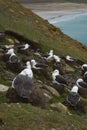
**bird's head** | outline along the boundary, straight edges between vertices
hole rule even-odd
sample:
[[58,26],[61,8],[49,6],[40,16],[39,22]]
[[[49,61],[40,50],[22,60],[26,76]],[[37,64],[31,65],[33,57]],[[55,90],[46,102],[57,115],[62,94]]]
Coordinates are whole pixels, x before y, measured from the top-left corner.
[[73,92],[77,93],[79,88],[78,87],[77,85],[74,85],[71,90],[71,92]]
[[79,88],[79,82],[83,82],[83,79],[79,78],[76,82],[76,84]]
[[27,42],[25,45],[26,47],[30,47],[30,46]]
[[53,50],[50,50],[50,53],[53,53]]
[[58,75],[59,75],[59,70],[55,69],[53,72],[53,74]]
[[26,64],[27,67],[31,67],[30,61],[27,61]]
[[87,64],[83,64],[81,68],[84,69],[84,67],[87,67]]
[[33,58],[31,61],[31,64],[32,66],[36,64],[36,62]]

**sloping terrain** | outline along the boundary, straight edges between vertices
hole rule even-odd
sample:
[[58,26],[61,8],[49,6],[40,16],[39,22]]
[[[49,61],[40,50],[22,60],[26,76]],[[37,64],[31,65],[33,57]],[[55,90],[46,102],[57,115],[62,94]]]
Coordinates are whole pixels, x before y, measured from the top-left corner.
[[[42,19],[38,16],[34,14],[31,10],[27,9],[26,9],[17,2],[13,0],[0,0],[0,31],[2,31],[6,34],[4,36],[0,36],[0,130],[86,130],[87,128],[87,98],[85,98],[81,101],[81,105],[77,107],[73,108],[66,102],[66,97],[68,93],[68,89],[74,85],[76,81],[79,77],[82,77],[81,72],[81,68],[82,63],[87,62],[87,47],[81,44],[67,36],[63,34],[59,28],[56,28],[52,25],[51,25],[46,21]],[[69,64],[64,61],[64,58],[63,61],[64,69],[63,74],[64,78],[69,82],[69,88],[65,90],[63,94],[59,94],[57,90],[53,89],[48,91],[47,92],[48,88],[52,88],[52,79],[53,63],[53,59],[49,62],[48,63],[48,68],[45,70],[33,70],[34,76],[34,80],[36,88],[35,92],[33,92],[32,97],[29,101],[26,101],[20,98],[15,91],[11,88],[12,82],[12,81],[17,74],[24,69],[25,62],[34,58],[38,62],[42,61],[42,58],[35,54],[35,49],[37,49],[38,48],[42,48],[43,55],[44,53],[45,55],[48,50],[48,53],[50,49],[54,49],[54,54],[65,57],[68,54],[75,57],[80,62],[76,62],[76,64]],[[14,65],[9,63],[9,61],[7,61],[7,63],[3,57],[5,54],[5,50],[2,49],[7,45],[19,45],[24,44],[27,42],[32,45],[27,53],[28,54],[18,53],[18,52],[16,48],[15,47],[15,52],[21,62],[19,68],[15,68]],[[1,92],[1,84],[8,86],[9,90],[5,92]],[[50,106],[54,103],[61,103],[60,107],[58,108],[53,108]],[[43,97],[46,96],[45,107],[44,105],[44,101]],[[49,93],[43,95],[42,90]],[[47,100],[50,99],[50,101],[46,103]],[[60,88],[61,90],[61,85]]]
[[63,34],[60,29],[55,27],[52,25],[47,22],[49,21],[44,20],[38,16],[34,14],[31,10],[27,9],[26,9],[18,3],[14,1],[8,0],[9,1],[1,0],[0,3],[0,19],[1,17],[0,24],[0,30],[11,30],[22,35],[26,38],[30,40],[32,40],[39,44],[42,48],[43,45],[43,50],[49,51],[47,50],[52,49],[54,49],[56,53],[61,55],[63,56],[67,54],[68,53],[70,55],[85,61],[86,63],[87,59],[87,47],[84,46],[79,43],[78,42]]

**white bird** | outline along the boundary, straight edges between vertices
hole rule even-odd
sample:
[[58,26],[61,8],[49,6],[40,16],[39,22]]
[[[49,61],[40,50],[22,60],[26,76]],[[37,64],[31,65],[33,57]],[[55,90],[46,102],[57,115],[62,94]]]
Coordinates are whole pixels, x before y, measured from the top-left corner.
[[28,50],[30,46],[27,42],[26,44],[21,45],[17,45],[15,46],[18,50],[18,52],[22,52]]
[[78,92],[79,89],[78,86],[74,85],[71,90],[71,92],[79,93]]
[[87,88],[87,83],[83,81],[84,80],[80,78],[76,81],[76,85],[81,88]]
[[73,86],[70,92],[67,97],[67,99],[68,103],[72,106],[76,106],[77,104],[80,100],[80,95],[78,94],[78,90],[79,90],[78,86],[74,85],[76,86]]
[[27,61],[26,64],[26,68],[19,73],[22,75],[26,75],[31,78],[33,78],[33,72],[31,68],[31,65],[29,61]]
[[81,66],[82,72],[83,75],[87,70],[87,64],[84,64]]
[[10,55],[9,60],[10,63],[19,63],[20,61],[14,52],[14,49],[12,48],[8,50],[6,54],[6,55]]
[[68,55],[66,56],[66,60],[72,62],[76,61],[76,59]]
[[44,55],[44,57],[43,55],[44,59],[48,60],[52,58],[53,56],[53,50],[49,50],[51,51],[49,53]]
[[32,58],[31,63],[32,68],[37,69],[42,69],[48,67],[46,64],[38,63],[33,59]]
[[[33,77],[33,73],[31,69],[31,65],[29,61],[27,61],[26,64],[26,68],[19,73],[18,75],[21,76],[26,76],[32,79]],[[16,79],[15,77],[12,83],[12,87],[14,88],[14,82]]]
[[68,85],[65,79],[60,75],[58,70],[56,70],[58,69],[54,70],[52,74],[53,82],[53,83],[60,84],[66,86]]
[[29,48],[30,46],[30,45],[26,43],[26,44],[21,46],[20,50],[25,50]]
[[32,77],[33,79],[33,71],[32,73],[30,62],[29,61],[25,64],[27,65],[26,69],[22,70],[22,72],[21,72],[13,79],[12,84],[12,88],[14,88],[19,96],[23,98],[29,98],[30,95],[33,91],[35,87],[34,83]]
[[61,58],[59,56],[55,55],[53,55],[53,57],[56,62],[60,62],[61,60]]

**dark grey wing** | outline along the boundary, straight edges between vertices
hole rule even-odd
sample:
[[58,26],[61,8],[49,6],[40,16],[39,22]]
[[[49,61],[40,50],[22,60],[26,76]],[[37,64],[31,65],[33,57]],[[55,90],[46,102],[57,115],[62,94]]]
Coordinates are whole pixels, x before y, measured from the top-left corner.
[[79,94],[74,92],[70,92],[67,97],[67,102],[72,106],[76,106],[80,99],[80,95]]
[[87,83],[83,81],[84,82],[80,82],[78,83],[79,85],[80,86],[84,88],[87,88]]
[[45,64],[41,64],[39,63],[34,66],[38,67],[45,68],[49,66]]
[[77,60],[75,58],[71,57],[69,58],[73,61]]
[[68,85],[66,81],[61,75],[57,75],[56,77],[56,81],[60,83],[61,84],[63,84]]
[[47,58],[47,57],[51,56],[48,54],[44,54],[43,57]]
[[32,92],[34,88],[34,84],[32,79],[30,77],[22,75],[18,75],[15,79],[14,82],[13,87],[14,85],[14,88],[19,96],[25,98],[29,98],[29,97]]
[[22,49],[26,46],[24,45],[15,45],[15,47],[19,49]]
[[20,60],[16,57],[18,56],[11,56],[9,60],[11,63],[18,63],[19,61]]
[[83,79],[86,83],[87,81],[87,72],[85,75],[84,73]]
[[87,67],[85,66],[83,66],[82,70],[82,74],[83,76],[86,71],[87,71]]

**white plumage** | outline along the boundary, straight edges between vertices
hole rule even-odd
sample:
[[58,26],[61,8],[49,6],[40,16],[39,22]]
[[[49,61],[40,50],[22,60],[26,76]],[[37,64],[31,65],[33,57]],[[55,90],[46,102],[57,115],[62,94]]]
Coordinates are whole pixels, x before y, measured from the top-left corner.
[[53,56],[53,50],[50,50],[50,52],[48,54],[44,55],[44,59],[48,60],[52,58]]
[[73,92],[78,93],[78,89],[79,91],[78,86],[77,87],[76,85],[72,87],[71,92]]
[[55,55],[53,55],[53,57],[56,62],[60,62],[61,60],[61,58],[59,56]]
[[54,70],[52,74],[53,82],[54,83],[64,85],[66,85],[64,86],[68,85],[66,81],[63,77],[63,76],[60,75],[58,70],[56,70],[58,69]]

